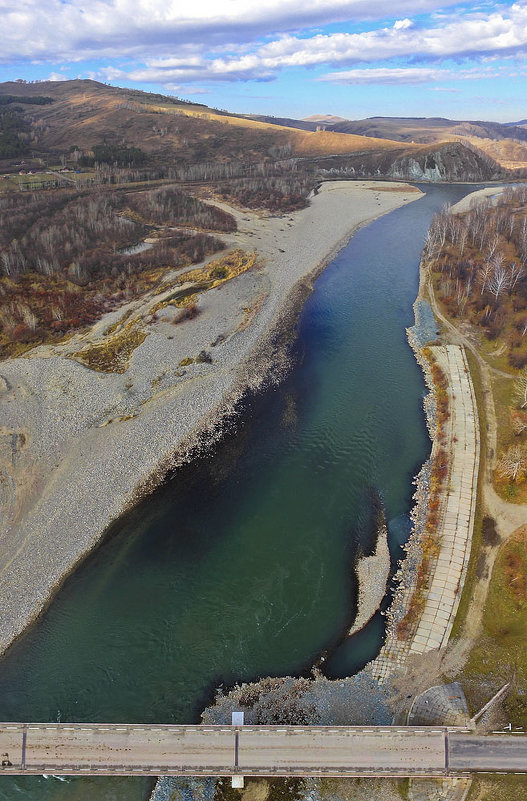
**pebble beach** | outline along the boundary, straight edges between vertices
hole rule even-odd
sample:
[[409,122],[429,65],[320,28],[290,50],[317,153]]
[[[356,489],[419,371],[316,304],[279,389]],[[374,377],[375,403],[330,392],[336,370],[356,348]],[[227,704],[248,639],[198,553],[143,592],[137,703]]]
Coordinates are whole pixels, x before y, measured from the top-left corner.
[[[246,391],[278,379],[287,366],[285,342],[290,341],[296,317],[318,274],[360,226],[422,195],[418,190],[403,184],[372,182],[331,182],[324,184],[305,210],[279,216],[228,209],[237,217],[238,232],[225,238],[228,245],[258,254],[257,267],[199,296],[199,316],[176,327],[163,312],[148,323],[145,340],[136,348],[124,373],[100,373],[74,360],[72,354],[96,340],[128,310],[126,306],[105,316],[90,332],[83,332],[62,345],[38,347],[23,356],[0,364],[0,453],[2,520],[0,535],[0,654],[40,615],[67,575],[100,542],[109,525],[155,487],[171,468],[195,455],[201,443],[221,433],[221,421],[232,414]],[[152,297],[133,302],[133,314],[157,300]],[[205,350],[211,359],[183,365]]]

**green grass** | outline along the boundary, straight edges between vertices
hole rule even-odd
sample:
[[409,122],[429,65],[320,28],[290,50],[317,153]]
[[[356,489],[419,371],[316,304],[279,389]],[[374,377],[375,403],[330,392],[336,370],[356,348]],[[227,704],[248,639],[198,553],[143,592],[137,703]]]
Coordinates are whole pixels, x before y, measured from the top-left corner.
[[482,631],[462,672],[469,685],[473,679],[489,688],[501,686],[508,681],[513,680],[515,689],[505,702],[507,720],[514,726],[527,728],[527,638],[524,634],[527,630],[527,533],[518,533],[506,541],[501,548],[494,566],[482,622]]
[[475,776],[469,793],[467,801],[527,801],[527,784],[524,776],[507,775],[509,776]]

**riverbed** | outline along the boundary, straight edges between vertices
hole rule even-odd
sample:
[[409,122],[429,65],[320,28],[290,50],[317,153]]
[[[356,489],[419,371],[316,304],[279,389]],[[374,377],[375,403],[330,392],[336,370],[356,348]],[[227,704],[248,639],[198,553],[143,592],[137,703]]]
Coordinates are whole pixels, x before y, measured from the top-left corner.
[[[38,625],[13,647],[0,664],[0,688],[3,720],[194,722],[217,686],[269,675],[302,674],[327,649],[331,649],[352,622],[356,602],[355,559],[373,549],[371,490],[379,492],[385,506],[393,560],[408,534],[413,478],[430,448],[422,412],[424,381],[406,340],[405,328],[412,323],[412,305],[417,292],[419,255],[431,216],[445,203],[460,200],[468,187],[426,187],[427,196],[382,218],[358,232],[317,281],[299,321],[293,369],[279,387],[246,401],[237,425],[211,455],[179,470],[174,478],[113,527],[110,538],[70,578]],[[0,779],[0,799],[142,801],[149,788],[142,780],[79,779],[66,783],[51,779]],[[341,645],[329,660],[329,675],[349,675],[375,656],[382,642],[382,619],[378,615],[360,634]]]

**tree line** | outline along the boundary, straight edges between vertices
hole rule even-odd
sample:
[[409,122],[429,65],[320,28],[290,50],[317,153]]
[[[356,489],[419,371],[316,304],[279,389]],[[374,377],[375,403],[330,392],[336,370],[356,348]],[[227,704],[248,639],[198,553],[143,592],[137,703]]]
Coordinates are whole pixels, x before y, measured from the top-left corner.
[[431,268],[439,297],[450,316],[465,318],[480,329],[489,340],[504,338],[509,366],[522,369],[527,363],[527,214],[524,207],[527,200],[527,187],[509,188],[505,189],[496,203],[490,198],[475,204],[465,215],[453,215],[447,207],[434,217],[426,238],[423,256]]

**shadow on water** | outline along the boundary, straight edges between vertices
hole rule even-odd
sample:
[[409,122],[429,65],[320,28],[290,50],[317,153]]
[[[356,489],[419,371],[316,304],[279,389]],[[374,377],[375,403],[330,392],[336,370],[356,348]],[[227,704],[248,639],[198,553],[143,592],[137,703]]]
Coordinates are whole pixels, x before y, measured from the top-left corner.
[[[215,687],[268,675],[301,674],[340,639],[350,622],[357,591],[352,566],[358,552],[371,548],[369,488],[375,487],[383,499],[389,526],[391,552],[394,562],[408,533],[408,517],[413,490],[412,479],[431,448],[422,415],[423,378],[405,339],[417,290],[417,267],[423,238],[432,214],[447,201],[454,202],[470,190],[453,187],[427,187],[428,196],[379,220],[360,231],[320,277],[298,323],[298,363],[280,387],[248,400],[234,432],[230,431],[212,454],[180,469],[172,479],[112,527],[111,535],[72,575],[37,625],[0,662],[1,717],[5,720],[167,722],[194,722]],[[52,801],[94,798],[89,779],[67,785],[55,780],[16,781],[5,778],[0,779],[0,798]],[[328,665],[333,676],[350,675],[376,654],[383,640],[383,617],[378,614],[362,632],[338,646]],[[143,801],[147,786],[128,779],[122,786],[99,778],[97,801]]]

